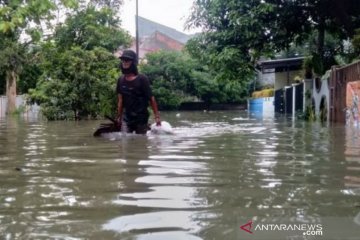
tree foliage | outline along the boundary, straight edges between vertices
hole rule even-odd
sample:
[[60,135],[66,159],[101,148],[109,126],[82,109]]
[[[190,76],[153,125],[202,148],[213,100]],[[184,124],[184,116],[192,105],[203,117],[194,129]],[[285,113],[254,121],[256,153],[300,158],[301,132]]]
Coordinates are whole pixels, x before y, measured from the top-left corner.
[[360,28],[356,30],[354,35],[352,39],[352,44],[354,48],[354,53],[357,58],[359,58],[360,56]]
[[46,64],[44,65],[45,71],[37,85],[36,89],[30,91],[32,100],[35,101],[41,105],[43,114],[50,120],[59,119],[78,119],[84,117],[94,117],[106,115],[111,115],[115,110],[115,80],[118,74],[118,60],[109,52],[102,48],[95,48],[91,51],[82,49],[78,46],[63,52],[56,51],[52,51],[50,46],[47,58]]
[[[21,44],[25,47],[29,46],[29,42],[34,42],[38,41],[43,33],[42,24],[50,24],[50,20],[54,18],[54,11],[61,2],[64,6],[73,7],[77,5],[77,0],[62,0],[58,2],[54,0],[34,0],[30,1],[20,0],[14,1],[0,0],[0,37],[4,40],[4,44],[1,44],[2,50],[7,50],[10,52],[12,48],[18,48],[17,44]],[[11,54],[8,58],[2,59],[1,63],[3,66],[15,68],[16,66],[12,65]],[[29,38],[25,38],[21,39],[22,33],[26,33]],[[18,53],[15,49],[14,54]],[[15,44],[8,44],[11,42]]]
[[176,109],[185,99],[189,99],[194,96],[195,91],[192,77],[193,61],[182,54],[178,52],[172,52],[161,51],[147,54],[147,59],[146,64],[141,64],[140,71],[148,76],[152,84],[153,93],[156,97],[159,105],[162,109]]
[[30,1],[20,0],[14,1],[0,0],[0,37],[1,41],[0,46],[0,68],[5,76],[6,84],[6,93],[8,97],[8,113],[15,111],[15,102],[17,83],[18,77],[24,65],[28,59],[28,49],[32,46],[29,44],[40,40],[42,33],[42,23],[44,24],[49,23],[53,16],[54,11],[59,5],[63,5],[67,7],[75,7],[78,1],[72,0],[61,0],[60,2],[56,2],[53,0],[34,0]]
[[32,100],[40,103],[44,115],[49,119],[65,119],[94,118],[105,115],[112,115],[115,111],[116,103],[115,84],[118,74],[118,66],[119,62],[113,54],[116,47],[121,45],[128,46],[130,43],[130,36],[118,27],[119,21],[111,10],[107,8],[97,10],[92,5],[87,8],[77,11],[75,15],[68,17],[64,24],[56,28],[54,38],[49,40],[43,47],[42,52],[42,69],[43,73],[35,89],[31,90],[30,95]]
[[[327,68],[326,63],[326,52],[324,46],[326,32],[340,41],[353,36],[355,28],[359,26],[360,17],[360,6],[356,0],[299,0],[295,1],[283,0],[195,0],[191,16],[188,21],[189,27],[200,27],[205,31],[189,43],[188,50],[195,56],[199,56],[204,61],[221,72],[227,72],[226,78],[245,81],[251,77],[251,69],[255,60],[262,56],[271,56],[280,51],[288,48],[292,43],[301,44],[307,42],[311,34],[316,33],[316,49],[312,54],[325,64],[322,71]],[[224,58],[232,55],[234,58]]]
[[186,52],[176,52],[160,51],[158,52],[147,54],[147,63],[141,65],[141,71],[148,76],[152,83],[153,92],[159,104],[162,109],[176,109],[184,102],[188,101],[201,100],[207,103],[232,102],[239,102],[242,100],[239,94],[241,91],[239,82],[218,82],[214,77],[213,71],[209,69],[206,65],[191,57]]
[[60,49],[69,49],[74,46],[79,46],[83,49],[90,50],[96,47],[102,47],[111,52],[113,52],[122,45],[127,44],[131,41],[130,35],[124,31],[119,31],[121,21],[116,17],[116,13],[111,9],[106,7],[97,10],[95,7],[91,6],[77,12],[75,15],[68,16],[65,24],[58,26],[55,32],[54,40],[56,41],[57,45]]
[[89,6],[89,5],[93,6],[97,8],[102,8],[107,7],[105,8],[114,9],[112,10],[117,11],[123,3],[123,0],[89,0],[87,1],[83,1],[85,6]]

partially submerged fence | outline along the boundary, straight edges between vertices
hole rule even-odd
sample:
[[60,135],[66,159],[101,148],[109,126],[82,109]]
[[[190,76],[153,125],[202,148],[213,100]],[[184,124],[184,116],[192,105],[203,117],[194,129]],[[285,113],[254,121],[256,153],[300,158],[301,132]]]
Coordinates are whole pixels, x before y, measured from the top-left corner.
[[7,97],[5,96],[0,96],[0,117],[2,117],[6,115],[7,103]]
[[291,114],[295,117],[296,112],[302,112],[304,108],[304,83],[301,83],[297,84],[292,84],[291,86],[287,86],[281,89],[276,90],[275,93],[275,99],[274,103],[275,107],[275,112],[280,113]]
[[[26,103],[26,99],[24,95],[20,95],[16,96],[16,108],[20,111],[18,112],[26,118],[37,118],[39,114],[40,108],[37,104],[30,105]],[[6,114],[7,108],[7,97],[5,96],[0,96],[0,117],[5,117],[7,113]]]
[[[334,66],[332,69],[330,79],[330,121],[333,122],[346,123],[346,110],[348,109],[347,98],[347,88],[349,83],[354,82],[360,82],[360,61],[351,64],[343,67],[338,67]],[[359,89],[353,93],[355,97],[359,95]]]

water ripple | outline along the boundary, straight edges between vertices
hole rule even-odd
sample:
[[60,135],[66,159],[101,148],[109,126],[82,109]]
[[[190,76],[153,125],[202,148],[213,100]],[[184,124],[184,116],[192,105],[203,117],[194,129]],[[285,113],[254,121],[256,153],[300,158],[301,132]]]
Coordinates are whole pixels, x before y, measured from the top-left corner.
[[[174,126],[174,135],[168,136],[149,134],[145,136],[116,134],[101,138],[93,138],[91,134],[99,123],[90,121],[74,122],[55,122],[33,123],[0,120],[0,209],[0,235],[7,239],[139,239],[146,240],[191,239],[242,239],[246,237],[239,227],[251,219],[264,222],[282,219],[291,222],[297,219],[320,221],[326,230],[324,239],[330,239],[332,229],[343,235],[337,239],[350,239],[354,236],[359,236],[360,142],[359,132],[352,129],[337,126],[328,128],[316,123],[307,123],[286,118],[264,119],[255,118],[245,112],[230,112],[199,112],[183,113],[177,118],[174,113],[164,114]],[[340,231],[327,225],[321,220],[330,215],[343,219]]]

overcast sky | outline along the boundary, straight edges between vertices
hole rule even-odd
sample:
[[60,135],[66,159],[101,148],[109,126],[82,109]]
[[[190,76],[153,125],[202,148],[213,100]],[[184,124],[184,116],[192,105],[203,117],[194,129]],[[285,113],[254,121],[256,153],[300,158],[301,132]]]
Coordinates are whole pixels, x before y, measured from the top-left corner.
[[[190,14],[190,10],[192,6],[193,0],[138,0],[138,11],[140,16],[153,21],[175,29],[182,32],[187,33],[192,33],[199,32],[199,30],[184,30],[184,24],[186,20]],[[122,27],[129,31],[131,35],[135,36],[135,22],[136,4],[136,0],[124,0],[124,4],[120,13],[120,17],[122,21]]]

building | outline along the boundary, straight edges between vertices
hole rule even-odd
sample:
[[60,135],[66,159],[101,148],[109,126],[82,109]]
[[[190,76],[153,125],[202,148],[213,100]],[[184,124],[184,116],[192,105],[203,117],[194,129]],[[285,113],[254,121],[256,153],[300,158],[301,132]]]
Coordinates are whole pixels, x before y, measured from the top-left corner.
[[[181,51],[186,43],[193,35],[188,35],[169,27],[152,21],[142,17],[138,16],[138,23],[139,45],[139,58],[144,59],[146,54],[150,52],[155,52],[160,50],[177,51]],[[131,49],[136,51],[136,39],[134,37]],[[118,52],[117,55],[121,55]]]
[[275,91],[291,85],[296,77],[300,77],[302,79],[303,75],[302,66],[304,57],[298,57],[294,58],[290,58],[270,60],[263,60],[259,61],[257,65],[258,73],[257,84],[261,86],[270,86],[268,85],[274,86]]
[[[140,40],[139,45],[139,57],[140,59],[144,59],[146,54],[151,52],[155,52],[161,50],[176,51],[180,51],[184,48],[184,44],[176,40],[161,32],[156,30],[156,31],[151,34],[152,35],[142,37]],[[136,48],[136,42],[133,42],[132,49],[135,50]]]
[[152,21],[147,19],[140,16],[138,16],[138,26],[139,38],[141,39],[148,36],[152,35],[153,33],[157,31],[162,33],[163,34],[168,36],[168,37],[180,42],[180,43],[185,44],[192,36],[193,35],[188,35],[172,28]]
[[275,112],[282,113],[295,114],[296,111],[303,110],[304,103],[303,98],[304,93],[302,84],[297,85],[296,78],[303,79],[303,73],[302,68],[304,57],[296,57],[294,58],[290,58],[271,60],[259,61],[258,66],[260,70],[259,78],[259,82],[263,84],[265,83],[274,86],[274,90],[275,94],[274,99],[274,108]]

